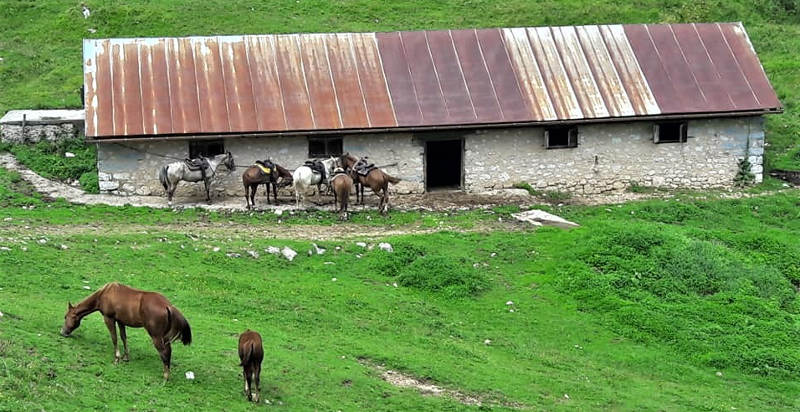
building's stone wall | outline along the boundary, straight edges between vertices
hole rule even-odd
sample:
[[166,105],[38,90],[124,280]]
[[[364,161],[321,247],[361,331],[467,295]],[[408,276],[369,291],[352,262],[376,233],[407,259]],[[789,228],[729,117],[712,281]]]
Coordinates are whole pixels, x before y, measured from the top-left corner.
[[82,133],[81,129],[73,123],[62,123],[60,124],[36,124],[23,126],[16,124],[4,124],[0,125],[0,140],[4,143],[20,144],[25,143],[35,143],[41,141],[58,141],[75,137]]
[[756,181],[761,182],[763,175],[763,119],[759,117],[694,120],[688,122],[688,142],[653,144],[653,122],[641,122],[583,125],[579,127],[579,144],[577,148],[549,149],[544,148],[543,128],[525,128],[494,130],[480,130],[465,136],[465,190],[476,191],[510,186],[515,183],[527,182],[539,190],[558,190],[590,194],[622,189],[634,183],[645,186],[673,188],[705,188],[730,186],[738,170],[738,160],[745,156],[748,139],[750,143],[749,155]]
[[[585,125],[579,127],[579,144],[578,148],[546,150],[543,145],[543,129],[535,127],[465,131],[464,190],[477,192],[527,182],[539,190],[561,190],[590,194],[622,189],[634,183],[644,186],[702,188],[730,186],[737,171],[737,162],[745,155],[748,138],[750,160],[757,182],[763,177],[763,119],[759,117],[689,120],[688,143],[652,143],[652,122],[640,122]],[[165,164],[188,156],[188,141],[147,142],[105,143],[98,145],[98,166],[101,190],[121,194],[164,194],[158,180],[158,170]],[[424,134],[397,133],[347,135],[343,137],[343,149],[357,156],[369,156],[371,161],[402,181],[391,189],[397,193],[418,193],[424,191]],[[290,170],[303,164],[308,154],[308,140],[302,136],[289,137],[231,138],[225,140],[225,148],[233,153],[237,166],[245,166],[267,156]],[[222,168],[213,190],[218,195],[243,196],[241,180],[242,167],[230,174]],[[203,195],[202,185],[181,183],[176,195]]]

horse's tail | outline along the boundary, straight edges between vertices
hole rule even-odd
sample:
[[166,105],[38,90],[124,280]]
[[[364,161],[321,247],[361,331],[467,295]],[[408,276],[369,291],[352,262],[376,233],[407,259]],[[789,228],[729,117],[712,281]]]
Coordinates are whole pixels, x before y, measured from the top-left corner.
[[173,342],[179,338],[184,345],[189,345],[192,340],[192,335],[190,325],[179,310],[173,306],[168,306],[167,311],[169,330],[164,339],[170,342]]
[[387,180],[392,184],[396,184],[400,182],[401,180],[401,179],[394,177],[384,172],[384,174]]
[[164,165],[160,170],[159,175],[159,180],[163,187],[164,187],[165,191],[168,190],[168,182],[167,177],[168,165]]
[[254,350],[254,346],[253,342],[247,342],[246,344],[247,346],[243,355],[241,358],[241,362],[239,366],[244,366],[250,364],[251,358]]

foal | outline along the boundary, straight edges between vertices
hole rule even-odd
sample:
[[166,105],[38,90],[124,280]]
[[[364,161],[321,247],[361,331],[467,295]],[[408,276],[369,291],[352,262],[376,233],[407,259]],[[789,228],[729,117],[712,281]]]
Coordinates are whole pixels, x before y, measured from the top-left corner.
[[348,215],[347,211],[350,193],[353,186],[353,179],[341,168],[336,168],[334,171],[334,175],[330,181],[334,195],[334,206],[339,202],[339,219],[343,221],[348,219]]
[[[69,302],[64,324],[61,329],[61,335],[67,337],[77,328],[84,317],[96,311],[101,312],[110,333],[115,353],[114,364],[118,363],[120,359],[128,362],[129,356],[125,326],[136,327],[144,327],[150,336],[155,347],[159,352],[163,365],[163,376],[165,380],[169,378],[171,358],[171,343],[178,339],[185,345],[190,345],[192,338],[190,325],[179,310],[174,307],[162,294],[134,289],[116,282],[111,282],[74,306]],[[116,324],[120,326],[120,335],[124,348],[124,356],[120,357],[117,341]]]
[[[240,335],[238,347],[238,353],[241,361],[240,366],[243,366],[244,386],[244,391],[250,401],[258,402],[260,390],[260,377],[261,365],[264,353],[260,334],[249,329]],[[255,391],[253,391],[253,383],[255,386]]]

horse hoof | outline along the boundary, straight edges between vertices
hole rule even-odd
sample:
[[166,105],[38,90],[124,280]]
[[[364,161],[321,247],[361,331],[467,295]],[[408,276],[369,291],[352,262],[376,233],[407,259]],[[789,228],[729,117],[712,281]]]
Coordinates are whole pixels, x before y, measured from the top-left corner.
[[115,365],[119,364],[120,358],[116,357],[115,357],[113,362]]
[[128,355],[124,355],[122,358],[123,363],[124,362],[128,362],[129,361],[129,357]]

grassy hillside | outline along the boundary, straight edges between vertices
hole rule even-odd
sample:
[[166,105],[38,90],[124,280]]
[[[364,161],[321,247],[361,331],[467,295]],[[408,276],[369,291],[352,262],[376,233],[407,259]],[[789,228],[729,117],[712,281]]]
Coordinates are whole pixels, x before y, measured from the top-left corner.
[[[267,354],[262,377],[264,398],[284,410],[460,410],[467,408],[452,399],[428,397],[384,383],[371,364],[380,364],[483,399],[502,408],[516,405],[538,410],[798,410],[800,364],[800,305],[795,288],[800,284],[798,190],[744,200],[690,200],[652,201],[618,206],[560,208],[557,212],[584,225],[572,231],[507,226],[513,208],[458,213],[396,213],[387,218],[359,213],[357,222],[333,225],[333,213],[302,214],[278,225],[275,215],[226,215],[129,208],[73,207],[62,202],[46,203],[32,195],[12,174],[0,171],[0,204],[36,206],[28,209],[0,207],[0,252],[0,360],[0,410],[177,409],[252,410],[241,394],[241,379],[235,348],[237,333],[251,327],[263,333]],[[158,356],[142,329],[129,329],[132,361],[114,366],[108,333],[99,315],[90,315],[69,340],[58,335],[67,301],[77,301],[106,282],[115,280],[164,292],[192,323],[194,340],[190,347],[174,346],[173,380],[162,386]],[[264,238],[263,228],[304,228],[311,235],[337,230],[353,235],[369,224],[401,230],[419,225],[434,227],[444,221],[456,230],[424,235],[404,235],[370,240],[391,242],[394,253],[356,246],[359,237],[315,242],[328,250],[324,255],[306,255],[312,241]],[[262,252],[268,246],[290,246],[301,253],[293,262]],[[193,382],[183,377],[187,370],[195,373]],[[259,251],[258,258],[249,257],[247,250]]]
[[[609,0],[532,1],[528,0],[444,0],[440,1],[310,0],[284,1],[196,0],[180,2],[160,0],[120,2],[104,1],[56,1],[14,0],[5,2],[0,9],[0,104],[0,113],[15,108],[79,107],[80,103],[79,89],[82,83],[81,38],[306,32],[373,31],[423,29],[656,22],[744,21],[766,70],[786,108],[786,114],[769,118],[768,151],[767,166],[800,170],[800,146],[797,141],[800,130],[800,94],[795,85],[800,83],[800,61],[795,53],[800,45],[800,0],[769,0],[756,2],[745,0],[673,0],[669,1],[643,0],[625,3]],[[90,18],[83,18],[81,4],[86,4],[91,12]]]

